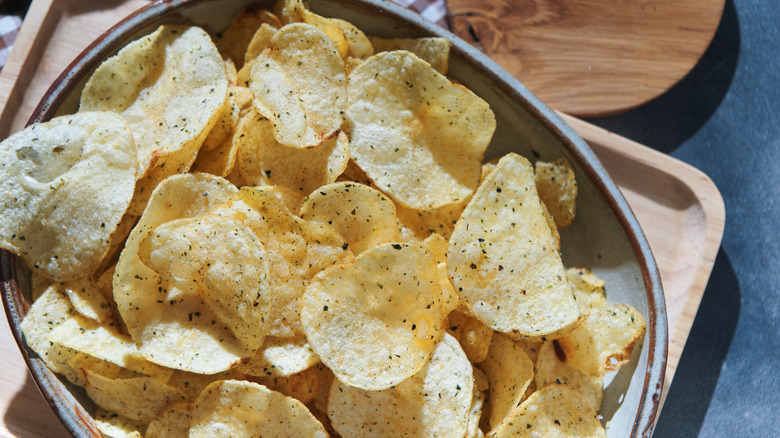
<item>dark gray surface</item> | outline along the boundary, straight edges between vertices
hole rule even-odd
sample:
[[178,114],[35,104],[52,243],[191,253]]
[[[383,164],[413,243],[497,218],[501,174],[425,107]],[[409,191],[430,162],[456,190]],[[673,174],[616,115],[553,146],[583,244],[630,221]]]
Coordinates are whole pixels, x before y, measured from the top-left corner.
[[658,437],[757,437],[780,436],[780,245],[778,235],[780,220],[780,0],[727,0],[723,18],[711,46],[691,73],[668,92],[646,105],[621,115],[588,120],[598,125],[678,158],[700,169],[710,176],[721,192],[726,205],[726,226],[721,247],[654,435]]

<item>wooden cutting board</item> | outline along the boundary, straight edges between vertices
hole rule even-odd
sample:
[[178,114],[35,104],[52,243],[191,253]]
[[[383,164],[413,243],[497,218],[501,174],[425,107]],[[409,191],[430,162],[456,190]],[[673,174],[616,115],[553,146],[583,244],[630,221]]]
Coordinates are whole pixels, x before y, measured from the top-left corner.
[[601,116],[620,112],[640,105],[663,93],[686,75],[695,65],[710,43],[719,24],[726,0],[448,0],[450,24],[455,33],[480,48],[553,108],[580,117]]
[[[573,117],[561,114],[591,146],[620,188],[640,222],[659,265],[667,307],[670,344],[664,394],[671,382],[709,277],[722,237],[725,219],[724,205],[719,191],[706,175],[687,164]],[[90,42],[130,12],[146,4],[148,0],[114,0],[109,8],[100,0],[34,0],[8,60],[0,76],[0,139],[22,128],[49,85]],[[69,436],[38,391],[28,372],[5,318],[0,317],[0,419],[0,437],[65,437]]]

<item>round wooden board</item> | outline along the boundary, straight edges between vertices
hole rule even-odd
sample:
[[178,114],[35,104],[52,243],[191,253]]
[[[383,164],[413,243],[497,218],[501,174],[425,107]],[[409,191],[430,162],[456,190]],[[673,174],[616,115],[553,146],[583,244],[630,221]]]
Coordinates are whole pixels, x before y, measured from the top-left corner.
[[587,117],[610,115],[636,107],[663,93],[686,75],[695,65],[710,43],[719,24],[726,0],[447,0],[450,25],[455,33],[480,48],[518,79],[530,90],[553,108],[576,116]]

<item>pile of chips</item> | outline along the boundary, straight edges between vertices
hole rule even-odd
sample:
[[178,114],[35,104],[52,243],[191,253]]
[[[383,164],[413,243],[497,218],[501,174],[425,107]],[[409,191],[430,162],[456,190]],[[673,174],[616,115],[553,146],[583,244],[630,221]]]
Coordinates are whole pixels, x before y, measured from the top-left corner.
[[533,164],[516,153],[482,164],[497,121],[486,101],[446,77],[449,43],[442,38],[388,39],[369,37],[347,21],[315,15],[299,0],[281,0],[273,11],[247,7],[220,36],[194,26],[166,25],[130,44],[102,64],[84,86],[79,112],[30,127],[0,143],[0,246],[21,256],[31,269],[34,301],[21,326],[27,343],[50,368],[84,390],[97,406],[93,419],[104,434],[117,437],[314,436],[606,436],[599,417],[604,376],[626,362],[646,329],[642,316],[630,306],[606,303],[604,283],[583,267],[563,267],[558,230],[574,220],[577,185],[567,159]]

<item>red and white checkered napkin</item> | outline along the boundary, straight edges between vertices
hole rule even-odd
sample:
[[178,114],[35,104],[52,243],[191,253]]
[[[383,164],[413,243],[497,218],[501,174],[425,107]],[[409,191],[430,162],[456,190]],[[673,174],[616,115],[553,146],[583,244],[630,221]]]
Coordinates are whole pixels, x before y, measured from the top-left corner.
[[7,60],[8,55],[15,40],[22,22],[21,17],[13,15],[7,15],[3,16],[0,16],[0,71]]
[[438,24],[446,29],[449,29],[446,17],[447,12],[445,0],[390,0],[395,3],[419,13],[423,17]]

